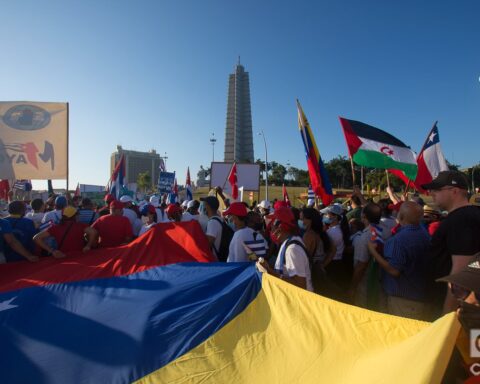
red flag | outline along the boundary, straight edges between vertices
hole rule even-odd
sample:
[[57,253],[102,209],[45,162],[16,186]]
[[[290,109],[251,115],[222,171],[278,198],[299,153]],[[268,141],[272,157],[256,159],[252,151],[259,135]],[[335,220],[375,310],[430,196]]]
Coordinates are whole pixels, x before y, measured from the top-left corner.
[[174,182],[173,188],[173,192],[177,197],[178,195],[178,191],[177,180],[175,177]]
[[283,184],[282,187],[283,199],[285,203],[286,201],[286,204],[290,207],[291,205],[287,190],[285,186],[285,184]]
[[234,163],[231,169],[230,173],[228,177],[228,180],[231,186],[232,192],[232,197],[235,201],[238,197],[238,193],[237,176],[237,170],[236,163]]
[[9,181],[6,179],[2,179],[0,182],[0,199],[2,199],[8,201],[8,194],[10,190]]
[[81,196],[79,184],[78,182],[77,185],[74,195],[74,197],[79,196]]

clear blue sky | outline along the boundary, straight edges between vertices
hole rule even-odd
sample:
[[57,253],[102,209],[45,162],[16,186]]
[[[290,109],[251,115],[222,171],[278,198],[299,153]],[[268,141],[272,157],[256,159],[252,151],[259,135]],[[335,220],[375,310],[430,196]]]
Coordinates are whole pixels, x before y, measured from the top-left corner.
[[[438,119],[442,147],[449,160],[466,167],[479,162],[480,76],[480,2],[476,0],[446,1],[288,1],[197,1],[24,1],[2,2],[0,81],[0,100],[65,101],[70,102],[70,187],[78,182],[105,185],[109,177],[109,157],[119,143],[127,149],[144,150],[154,148],[161,153],[168,152],[168,169],[177,171],[179,182],[183,183],[188,165],[194,179],[200,165],[208,166],[211,159],[210,133],[217,135],[216,160],[223,160],[223,143],[225,126],[227,82],[239,55],[250,76],[252,111],[254,134],[263,128],[267,140],[270,160],[307,168],[297,125],[295,98],[299,98],[310,122],[323,159],[328,160],[347,151],[338,120],[338,115],[372,124],[390,132],[418,151],[434,121]],[[255,158],[264,158],[263,140],[255,134]]]

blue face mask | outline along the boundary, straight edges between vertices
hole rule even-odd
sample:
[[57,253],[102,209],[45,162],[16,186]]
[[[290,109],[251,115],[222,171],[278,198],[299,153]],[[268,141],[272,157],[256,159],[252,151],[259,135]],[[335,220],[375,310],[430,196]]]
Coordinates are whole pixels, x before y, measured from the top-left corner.
[[322,220],[324,224],[327,224],[328,225],[332,223],[333,222],[332,218],[327,216],[323,216]]
[[228,226],[234,231],[236,231],[236,227],[234,223],[230,218],[227,222]]
[[301,230],[305,230],[306,228],[305,224],[304,224],[303,220],[298,220],[298,226]]
[[199,213],[205,215],[207,215],[207,213],[204,203],[205,202],[201,202],[199,208]]

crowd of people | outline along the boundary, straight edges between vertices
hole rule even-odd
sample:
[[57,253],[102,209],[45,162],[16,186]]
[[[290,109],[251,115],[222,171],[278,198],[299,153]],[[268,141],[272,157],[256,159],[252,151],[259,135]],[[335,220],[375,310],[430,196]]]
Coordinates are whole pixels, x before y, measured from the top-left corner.
[[[106,206],[97,210],[89,198],[74,197],[69,202],[65,196],[52,196],[46,203],[37,198],[30,202],[12,201],[8,207],[8,216],[0,221],[0,262],[30,261],[35,263],[41,257],[63,258],[73,251],[88,252],[91,248],[120,246],[164,223],[196,220],[202,228],[214,256],[221,262],[253,262],[262,271],[302,288],[341,301],[385,313],[422,320],[431,320],[460,307],[460,322],[470,329],[474,326],[480,328],[479,284],[480,262],[480,207],[469,203],[468,180],[460,171],[441,172],[431,183],[423,186],[428,191],[432,201],[427,205],[418,195],[408,199],[398,196],[388,187],[388,198],[376,200],[366,198],[357,187],[348,201],[327,206],[316,206],[314,201],[300,208],[291,207],[286,201],[264,201],[250,206],[242,202],[229,202],[218,187],[215,195],[168,205],[159,197],[154,195],[147,201],[135,202],[131,196],[121,196],[119,200],[108,193],[105,197]],[[227,209],[220,212],[221,200]]]

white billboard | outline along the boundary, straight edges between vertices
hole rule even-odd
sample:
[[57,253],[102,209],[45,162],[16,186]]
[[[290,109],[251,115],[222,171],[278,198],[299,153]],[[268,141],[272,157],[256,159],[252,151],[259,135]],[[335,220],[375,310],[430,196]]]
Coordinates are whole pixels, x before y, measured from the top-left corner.
[[[259,191],[260,185],[260,167],[258,164],[242,163],[237,163],[237,183],[239,188],[243,187],[245,191]],[[231,187],[228,181],[228,176],[234,163],[216,162],[211,162],[210,189],[218,186],[222,187],[227,194],[231,194]]]

